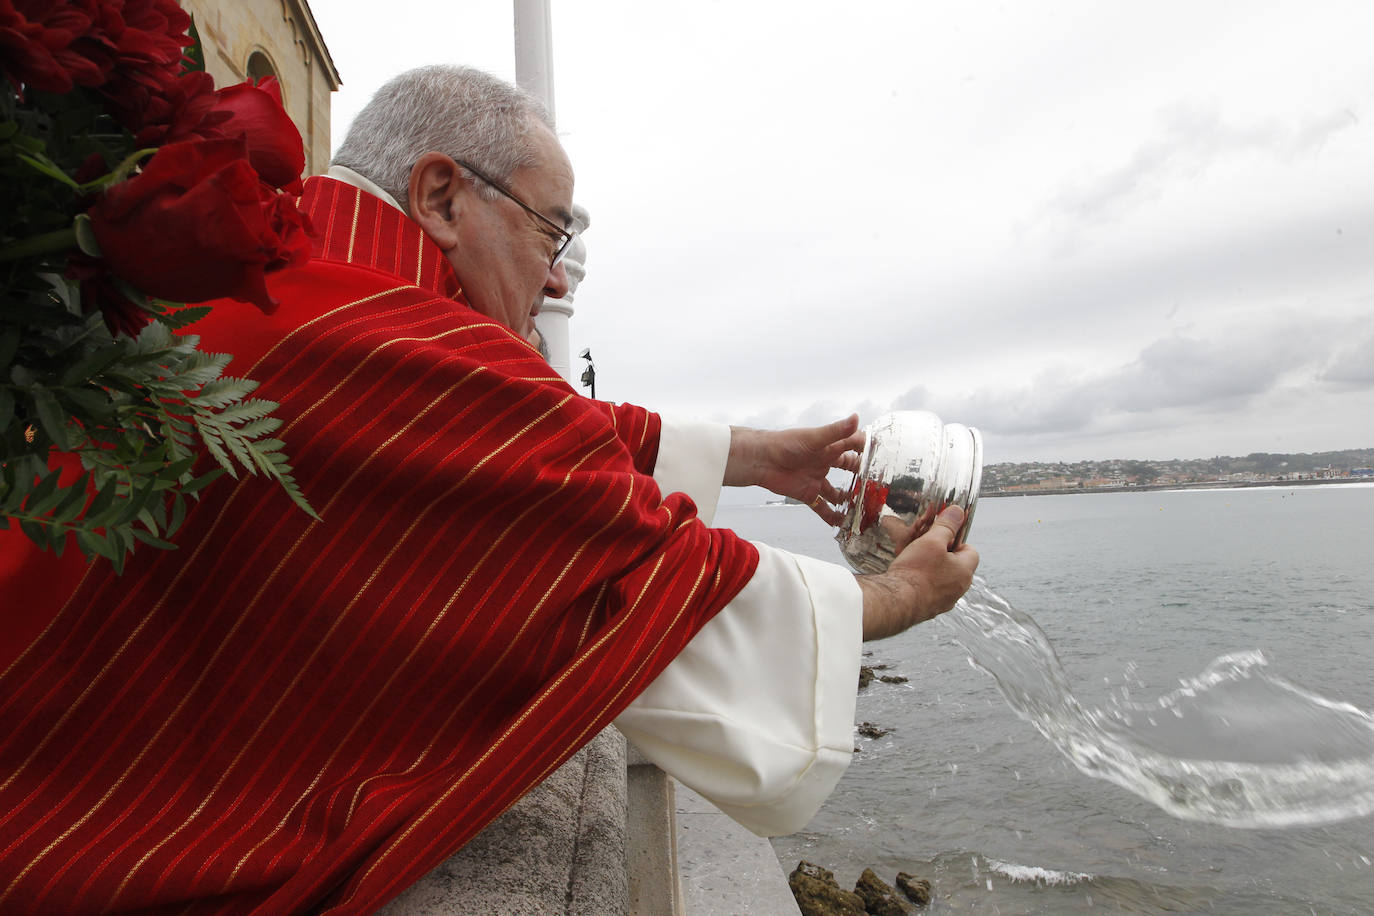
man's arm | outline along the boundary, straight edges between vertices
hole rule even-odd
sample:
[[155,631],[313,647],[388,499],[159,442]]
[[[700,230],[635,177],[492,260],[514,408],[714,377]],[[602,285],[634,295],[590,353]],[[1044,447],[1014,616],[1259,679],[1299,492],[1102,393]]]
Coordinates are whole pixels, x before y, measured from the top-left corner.
[[808,505],[829,525],[839,525],[844,515],[828,504],[841,504],[846,494],[827,480],[826,475],[833,469],[856,471],[859,459],[857,453],[864,445],[864,435],[858,428],[858,415],[851,416],[822,426],[779,430],[763,430],[732,426],[729,452],[723,479],[725,486],[762,486],[779,495],[790,497]]
[[720,612],[615,723],[651,759],[757,834],[775,835],[797,831],[809,821],[852,760],[854,708],[861,640],[888,637],[951,608],[971,582],[978,555],[968,544],[950,552],[949,546],[964,517],[957,507],[942,513],[929,531],[906,547],[885,574],[855,576],[838,566],[758,545],[759,567],[748,585]]
[[629,452],[636,470],[644,474],[653,474],[659,456],[660,420],[657,414],[640,407],[629,404],[613,404],[609,402],[587,399],[587,404],[606,415],[617,436]]

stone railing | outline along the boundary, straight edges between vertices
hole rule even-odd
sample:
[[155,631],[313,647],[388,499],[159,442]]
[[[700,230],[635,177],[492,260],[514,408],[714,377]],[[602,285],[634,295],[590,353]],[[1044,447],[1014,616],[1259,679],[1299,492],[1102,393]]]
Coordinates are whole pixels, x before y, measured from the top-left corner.
[[379,911],[380,916],[497,916],[501,914],[561,914],[565,916],[718,916],[737,913],[796,916],[798,911],[769,842],[754,836],[640,756],[615,729],[607,729],[458,853]]

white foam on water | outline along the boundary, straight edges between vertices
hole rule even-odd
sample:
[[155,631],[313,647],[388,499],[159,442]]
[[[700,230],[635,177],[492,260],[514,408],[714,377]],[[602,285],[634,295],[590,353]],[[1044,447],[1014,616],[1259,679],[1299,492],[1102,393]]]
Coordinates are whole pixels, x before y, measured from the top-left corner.
[[986,861],[990,869],[1016,883],[1032,883],[1050,886],[1068,886],[1093,879],[1092,874],[1047,869],[1042,867],[1021,865],[990,859]]

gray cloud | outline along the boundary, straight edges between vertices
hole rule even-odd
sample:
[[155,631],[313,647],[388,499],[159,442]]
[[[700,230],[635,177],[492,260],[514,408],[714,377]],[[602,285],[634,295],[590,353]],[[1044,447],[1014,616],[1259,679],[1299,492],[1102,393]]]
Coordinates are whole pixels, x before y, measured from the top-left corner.
[[1179,336],[1154,342],[1141,351],[1139,358],[1102,383],[1105,409],[1133,413],[1147,412],[1167,407],[1236,404],[1271,389],[1286,372],[1310,364],[1326,354],[1313,352],[1319,345],[1300,329],[1274,328],[1267,337],[1203,341]]
[[1060,434],[1096,434],[1119,428],[1143,429],[1175,424],[1207,415],[1231,412],[1272,396],[1296,378],[1306,382],[1325,368],[1325,379],[1374,390],[1374,334],[1358,346],[1337,352],[1343,337],[1291,322],[1237,332],[1208,339],[1175,335],[1149,343],[1132,361],[1108,369],[1080,370],[1061,366],[1044,369],[1025,386],[1010,388],[985,387],[957,395],[938,396],[918,387],[893,399],[892,409],[927,407],[946,419],[969,423],[998,436],[1046,436]]
[[1042,215],[1063,217],[1075,224],[1095,224],[1111,221],[1160,195],[1175,180],[1204,174],[1218,159],[1239,153],[1260,152],[1283,160],[1319,150],[1332,136],[1359,123],[1349,109],[1341,108],[1286,124],[1273,120],[1245,123],[1227,122],[1216,108],[1180,104],[1161,114],[1158,134],[1142,142],[1124,162],[1067,181],[1046,204]]
[[1322,380],[1341,388],[1367,389],[1374,388],[1374,331],[1371,331],[1351,346],[1344,348],[1335,354],[1320,376]]

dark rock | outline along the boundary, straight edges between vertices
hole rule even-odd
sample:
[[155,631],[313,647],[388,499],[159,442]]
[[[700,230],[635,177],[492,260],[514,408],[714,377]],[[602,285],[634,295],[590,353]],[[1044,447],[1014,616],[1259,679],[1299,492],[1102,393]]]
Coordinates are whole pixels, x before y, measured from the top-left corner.
[[911,901],[920,906],[928,905],[931,900],[931,884],[929,880],[919,878],[904,872],[899,872],[896,877],[897,888]]
[[855,891],[864,901],[866,912],[870,916],[910,916],[916,912],[915,906],[900,898],[891,886],[877,877],[872,868],[864,870],[855,887]]
[[898,675],[881,675],[877,672],[888,670],[891,666],[887,664],[876,664],[872,665],[860,665],[858,688],[863,689],[870,685],[872,681],[876,679],[886,683],[907,683],[909,678]]
[[822,867],[804,860],[799,860],[799,863],[793,873],[795,875],[799,873],[809,878],[812,878],[828,884],[838,886],[835,878],[832,872]]
[[788,882],[802,916],[866,916],[864,899],[839,887],[831,871],[802,860],[789,876]]
[[869,722],[865,721],[860,724],[857,728],[858,733],[862,736],[875,739],[883,737],[889,733],[890,729],[881,728]]

